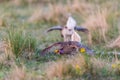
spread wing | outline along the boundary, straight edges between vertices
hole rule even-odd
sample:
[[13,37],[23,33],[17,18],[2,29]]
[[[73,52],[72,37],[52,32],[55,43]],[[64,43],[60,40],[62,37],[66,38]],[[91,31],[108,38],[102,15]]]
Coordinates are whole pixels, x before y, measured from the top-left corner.
[[64,42],[59,42],[55,43],[50,46],[46,48],[41,51],[40,55],[45,55],[45,53],[46,53],[53,47],[57,47],[58,46],[62,47],[62,44],[64,44]]
[[[72,50],[72,48],[79,48],[79,49],[84,48],[86,51],[87,54],[89,54],[89,55],[94,55],[94,53],[93,50],[86,46],[81,44],[81,43],[75,41],[69,41],[69,42],[58,42],[53,44],[50,46],[42,50],[41,53],[40,53],[41,55],[45,55],[45,53],[47,53],[52,47],[57,47],[57,46],[60,46],[60,48],[63,48],[63,51],[66,52],[66,53],[69,52],[70,53],[71,50]],[[71,50],[68,50],[68,49],[71,49]],[[66,51],[67,51],[67,52]]]
[[78,31],[86,32],[87,34],[89,32],[87,28],[84,28],[79,26],[75,26],[75,28],[74,29]]
[[49,32],[55,30],[62,30],[62,26],[55,26],[50,28],[46,31]]
[[88,47],[78,42],[75,42],[75,44],[77,47],[81,49],[81,48],[85,48],[87,54],[92,55],[94,55],[94,51]]

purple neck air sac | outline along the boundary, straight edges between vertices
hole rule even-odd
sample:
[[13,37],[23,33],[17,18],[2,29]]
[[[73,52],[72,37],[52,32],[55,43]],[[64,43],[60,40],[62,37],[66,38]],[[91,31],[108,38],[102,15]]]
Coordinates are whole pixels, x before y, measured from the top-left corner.
[[64,51],[61,49],[59,50],[60,54],[64,54]]

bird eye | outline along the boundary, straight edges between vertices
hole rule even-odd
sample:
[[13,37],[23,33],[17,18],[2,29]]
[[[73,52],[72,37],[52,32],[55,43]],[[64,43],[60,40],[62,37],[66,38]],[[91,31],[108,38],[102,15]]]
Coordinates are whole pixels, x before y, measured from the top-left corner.
[[72,47],[72,49],[77,49],[74,47]]

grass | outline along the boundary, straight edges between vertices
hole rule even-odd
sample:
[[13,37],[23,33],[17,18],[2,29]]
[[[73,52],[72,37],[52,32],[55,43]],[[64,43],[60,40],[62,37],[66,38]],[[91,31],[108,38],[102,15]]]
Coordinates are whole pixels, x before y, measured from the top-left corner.
[[[13,30],[8,30],[7,33],[8,35],[7,39],[7,43],[8,43],[10,47],[12,52],[13,52],[13,55],[14,53],[16,57],[20,56],[24,53],[23,52],[27,51],[25,52],[34,52],[36,48],[36,39],[31,36],[30,34],[24,33],[25,32],[21,30],[17,30],[11,29]],[[28,53],[27,55],[29,55]]]
[[[59,1],[53,0],[8,0],[10,1],[5,0],[1,0],[0,7],[0,72],[0,80],[47,80],[45,79],[52,80],[82,80],[80,79],[87,80],[119,80],[120,72],[120,58],[119,51],[120,53],[119,40],[119,21],[120,9],[119,4],[119,0],[114,1],[112,0],[87,0],[85,1],[81,0],[65,1],[57,0]],[[60,36],[59,31],[55,31],[48,33],[50,34],[45,34],[45,30],[55,25],[65,25],[67,16],[70,12],[77,21],[78,25],[83,25],[91,31],[89,35],[79,32],[78,32],[82,38],[82,43],[88,45],[87,42],[91,43],[90,47],[95,51],[95,56],[87,56],[89,55],[79,53],[75,55],[60,55],[49,53],[44,56],[39,55],[42,49],[54,43],[60,41],[64,41]]]

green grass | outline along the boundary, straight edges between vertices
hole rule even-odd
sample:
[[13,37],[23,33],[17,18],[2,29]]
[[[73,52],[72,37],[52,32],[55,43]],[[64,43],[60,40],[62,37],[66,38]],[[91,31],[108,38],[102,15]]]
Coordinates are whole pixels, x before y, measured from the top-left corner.
[[7,33],[8,34],[7,41],[10,46],[10,47],[12,51],[15,55],[17,57],[21,56],[25,51],[30,52],[35,52],[36,46],[36,39],[30,35],[31,34],[26,33],[22,30],[10,29],[12,30],[8,30]]

